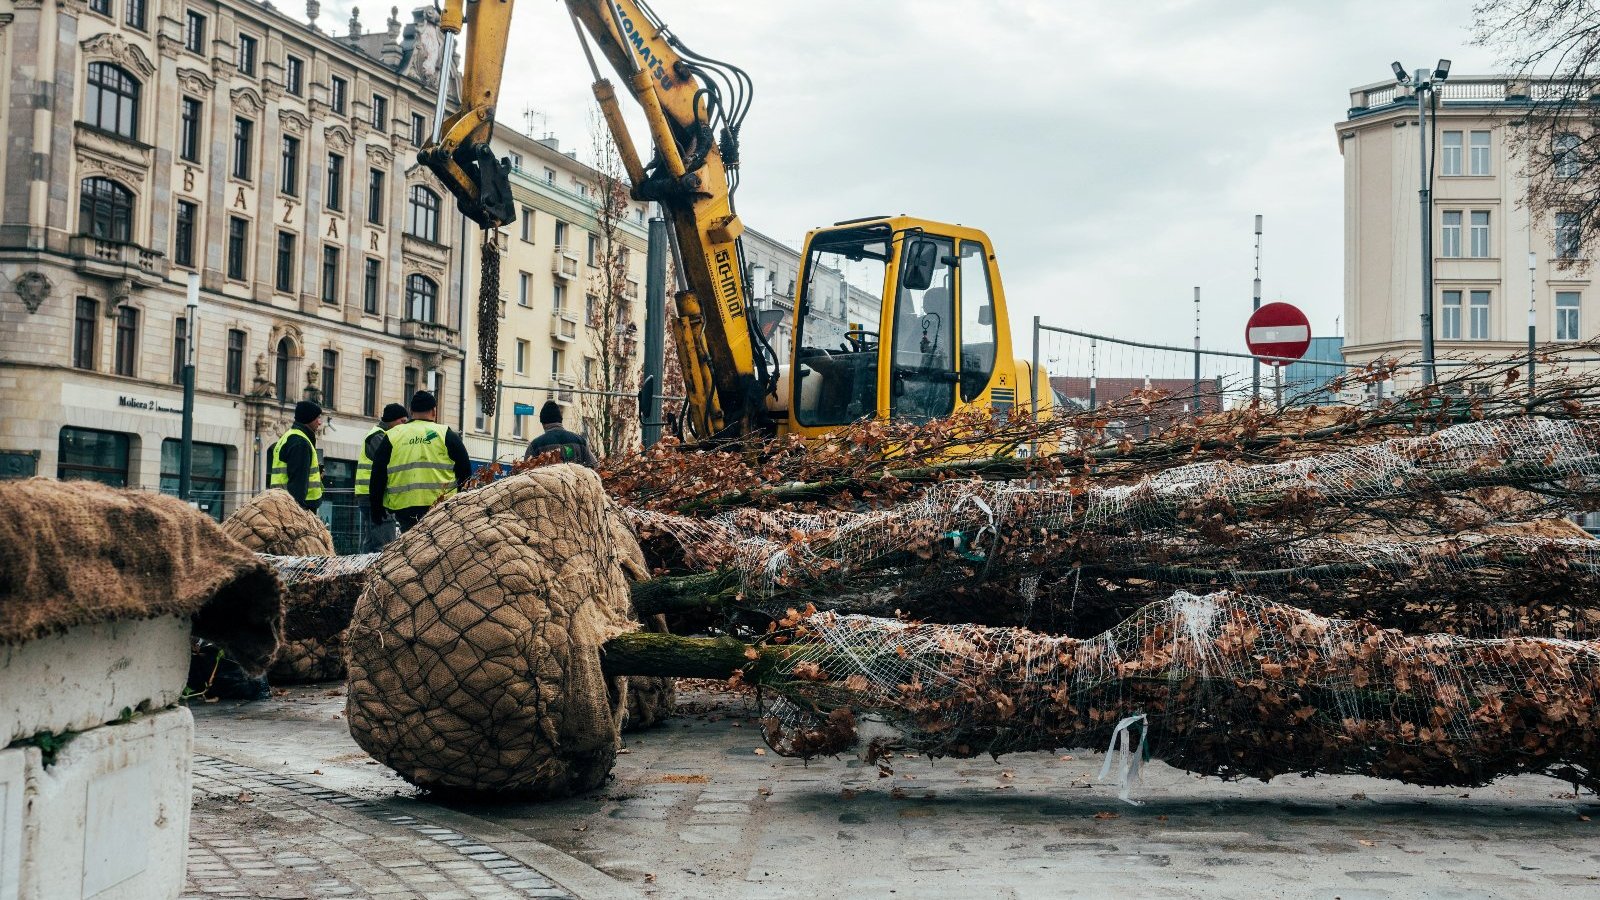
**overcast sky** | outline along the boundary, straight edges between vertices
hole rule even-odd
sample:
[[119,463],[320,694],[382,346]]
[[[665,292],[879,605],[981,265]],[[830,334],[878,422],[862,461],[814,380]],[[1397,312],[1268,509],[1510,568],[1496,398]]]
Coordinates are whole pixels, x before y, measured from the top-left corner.
[[[797,246],[809,228],[860,215],[906,213],[982,227],[995,243],[1020,351],[1033,315],[1066,327],[1185,345],[1192,343],[1192,287],[1201,286],[1205,346],[1241,350],[1254,266],[1253,215],[1264,214],[1263,296],[1300,304],[1318,334],[1331,334],[1342,311],[1342,163],[1333,126],[1346,116],[1349,88],[1387,78],[1391,59],[1415,68],[1448,56],[1457,76],[1492,72],[1493,55],[1469,44],[1470,3],[1465,0],[1254,2],[1247,0],[1155,0],[1145,3],[1002,0],[652,0],[654,11],[696,52],[744,67],[755,83],[754,105],[745,125],[739,211],[749,226]],[[524,108],[540,112],[539,127],[587,156],[591,81],[564,6],[558,0],[524,0],[517,6],[498,119],[521,130]]]

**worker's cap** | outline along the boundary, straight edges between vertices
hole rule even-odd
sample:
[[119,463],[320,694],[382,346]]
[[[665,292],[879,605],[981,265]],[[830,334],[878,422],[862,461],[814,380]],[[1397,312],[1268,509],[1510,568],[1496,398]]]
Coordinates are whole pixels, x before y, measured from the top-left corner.
[[391,423],[407,417],[407,410],[402,404],[396,403],[389,403],[384,408],[381,421],[385,423]]
[[541,424],[551,424],[563,422],[563,416],[560,406],[553,400],[547,400],[542,406],[539,415],[539,420]]
[[296,403],[294,417],[297,424],[309,424],[322,415],[322,408],[315,402],[308,400],[303,400]]
[[437,405],[436,397],[430,392],[425,390],[419,390],[413,394],[410,403],[410,409],[412,413],[428,412],[434,410]]

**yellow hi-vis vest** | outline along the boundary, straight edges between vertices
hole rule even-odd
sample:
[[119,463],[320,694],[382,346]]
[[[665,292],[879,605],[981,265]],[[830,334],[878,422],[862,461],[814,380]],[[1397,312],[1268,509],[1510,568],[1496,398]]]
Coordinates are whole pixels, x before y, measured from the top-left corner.
[[289,428],[275,444],[272,451],[269,486],[283,488],[288,488],[289,478],[287,467],[281,460],[281,451],[290,439],[296,437],[307,442],[311,449],[310,467],[307,481],[306,502],[318,501],[323,495],[322,475],[319,455],[315,445],[304,432],[297,428]]
[[445,445],[446,427],[426,420],[416,420],[395,426],[386,433],[391,447],[383,504],[391,510],[430,506],[439,498],[457,491],[453,462]]
[[370,495],[370,485],[372,461],[368,453],[368,443],[374,434],[382,433],[384,429],[380,426],[374,426],[362,439],[358,456],[358,461],[355,473],[354,492],[355,496],[360,497]]

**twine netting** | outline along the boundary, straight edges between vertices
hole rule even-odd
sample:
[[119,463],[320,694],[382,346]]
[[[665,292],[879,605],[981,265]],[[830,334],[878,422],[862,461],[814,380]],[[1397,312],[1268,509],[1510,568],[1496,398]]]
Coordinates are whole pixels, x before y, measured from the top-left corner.
[[[632,676],[627,679],[627,703],[622,725],[623,732],[633,732],[647,729],[661,723],[670,717],[676,705],[675,679],[670,677]],[[615,546],[618,552],[618,562],[628,582],[635,583],[649,579],[650,571],[644,552],[623,519],[620,510],[614,506],[608,520]],[[644,630],[665,633],[670,632],[664,615],[653,615],[640,624]],[[638,618],[630,604],[627,614],[633,618]]]
[[604,780],[614,760],[625,700],[626,680],[603,677],[598,649],[608,638],[632,628],[624,560],[629,554],[597,475],[582,466],[562,465],[532,470],[447,499],[382,553],[356,606],[346,640],[349,671],[348,719],[352,735],[364,750],[414,784],[434,788],[558,797],[592,788]]
[[1600,643],[1536,638],[1473,640],[1443,635],[1409,636],[1359,621],[1331,619],[1256,598],[1178,592],[1092,640],[1055,637],[1024,630],[922,624],[829,613],[813,614],[797,624],[792,652],[765,681],[782,699],[765,722],[769,744],[780,753],[803,756],[838,752],[853,743],[865,721],[884,723],[911,749],[936,757],[1107,746],[1118,731],[1136,730],[1150,756],[1192,772],[1225,778],[1269,778],[1288,773],[1350,773],[1428,785],[1480,785],[1507,774],[1546,773],[1600,790]]
[[254,552],[286,556],[332,556],[335,552],[332,536],[327,527],[317,516],[301,508],[286,490],[272,489],[256,495],[245,502],[222,522],[223,532]]
[[272,565],[284,586],[283,596],[284,614],[283,639],[267,675],[274,685],[344,679],[346,672],[344,657],[344,634],[351,620],[355,604],[379,555],[372,553],[352,556],[318,557],[261,556]]

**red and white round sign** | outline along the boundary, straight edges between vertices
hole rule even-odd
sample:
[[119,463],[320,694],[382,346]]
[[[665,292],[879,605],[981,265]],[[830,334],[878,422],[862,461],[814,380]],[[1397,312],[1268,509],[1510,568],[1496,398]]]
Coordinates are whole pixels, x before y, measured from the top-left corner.
[[[1252,355],[1284,359],[1300,359],[1309,347],[1311,336],[1309,320],[1296,306],[1282,302],[1272,302],[1262,306],[1254,312],[1247,322],[1246,333],[1247,346]],[[1282,365],[1282,362],[1263,360],[1271,365]]]

